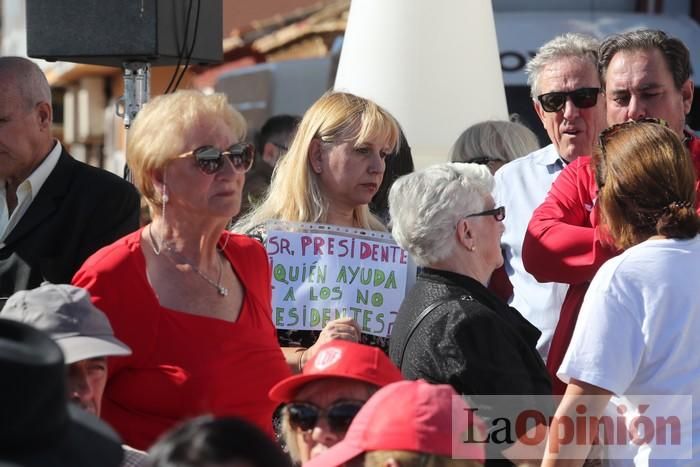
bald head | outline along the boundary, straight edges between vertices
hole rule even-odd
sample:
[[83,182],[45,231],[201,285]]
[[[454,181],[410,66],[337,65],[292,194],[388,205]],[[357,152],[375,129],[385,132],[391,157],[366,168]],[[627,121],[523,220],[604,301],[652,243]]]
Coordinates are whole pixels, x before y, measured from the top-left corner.
[[50,87],[41,69],[29,59],[18,57],[0,57],[0,130],[0,179],[6,183],[6,193],[13,194],[18,186],[39,166],[54,146],[55,142],[51,133],[52,112]]
[[27,108],[31,108],[41,102],[45,102],[51,105],[51,90],[47,80],[41,69],[32,61],[22,57],[8,56],[10,57],[0,57],[0,82],[7,89],[12,89],[21,100],[22,102],[26,103]]

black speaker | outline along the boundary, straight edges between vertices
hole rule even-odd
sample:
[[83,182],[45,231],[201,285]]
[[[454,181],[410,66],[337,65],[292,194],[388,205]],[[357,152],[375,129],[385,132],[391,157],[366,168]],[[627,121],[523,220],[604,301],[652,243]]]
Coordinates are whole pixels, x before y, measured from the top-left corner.
[[222,0],[26,0],[27,42],[28,55],[35,58],[121,67],[124,61],[145,61],[154,66],[165,65],[176,65],[180,56],[182,65],[189,54],[191,64],[208,64],[220,62],[223,58],[222,41]]

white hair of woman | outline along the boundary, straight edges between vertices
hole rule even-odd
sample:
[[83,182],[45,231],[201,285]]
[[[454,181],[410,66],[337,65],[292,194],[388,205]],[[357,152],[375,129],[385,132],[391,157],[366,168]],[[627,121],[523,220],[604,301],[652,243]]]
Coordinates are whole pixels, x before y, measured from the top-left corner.
[[456,224],[466,215],[484,210],[486,199],[490,194],[494,183],[492,175],[486,166],[477,164],[459,163],[443,163],[400,177],[392,186],[389,197],[390,214],[392,221],[392,234],[400,246],[409,252],[419,266],[426,266],[443,260],[450,256],[455,246],[454,232]]

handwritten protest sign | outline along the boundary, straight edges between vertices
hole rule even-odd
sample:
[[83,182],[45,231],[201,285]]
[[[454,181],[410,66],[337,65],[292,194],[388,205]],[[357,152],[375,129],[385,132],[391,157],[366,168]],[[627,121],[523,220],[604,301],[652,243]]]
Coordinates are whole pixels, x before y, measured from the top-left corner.
[[273,293],[272,301],[273,321],[278,329],[319,330],[329,321],[341,317],[352,317],[358,322],[363,333],[387,337],[406,292],[409,263],[408,254],[397,245],[389,234],[318,224],[270,223],[267,229],[266,247],[271,264]]

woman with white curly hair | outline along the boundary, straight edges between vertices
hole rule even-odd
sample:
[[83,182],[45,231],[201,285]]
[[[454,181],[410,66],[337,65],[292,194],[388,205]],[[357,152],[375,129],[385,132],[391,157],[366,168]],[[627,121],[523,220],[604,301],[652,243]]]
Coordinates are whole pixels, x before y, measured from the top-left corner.
[[[491,193],[494,182],[490,171],[483,165],[463,163],[446,163],[401,177],[393,184],[389,198],[390,213],[393,224],[392,234],[400,246],[408,251],[422,269],[399,310],[390,338],[390,355],[407,379],[424,379],[434,383],[451,384],[458,393],[465,395],[524,395],[511,402],[525,408],[541,410],[548,414],[549,407],[542,407],[542,402],[528,395],[551,395],[551,384],[543,362],[535,347],[541,332],[486,288],[492,272],[503,263],[499,240],[504,230],[502,222],[506,214],[504,208],[495,206]],[[485,409],[478,414],[488,421],[490,415]]]

